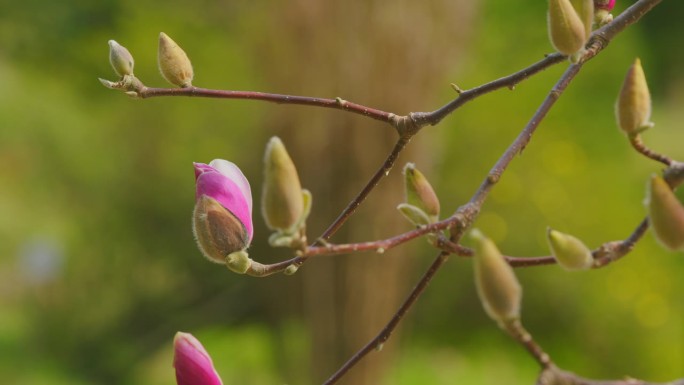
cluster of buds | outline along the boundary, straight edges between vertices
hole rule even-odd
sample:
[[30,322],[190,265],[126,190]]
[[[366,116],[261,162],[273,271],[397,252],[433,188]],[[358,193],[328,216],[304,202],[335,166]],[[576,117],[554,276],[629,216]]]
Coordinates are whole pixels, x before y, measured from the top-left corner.
[[[423,226],[437,222],[439,220],[440,206],[439,200],[433,188],[422,172],[415,168],[414,163],[407,163],[403,170],[405,186],[405,201],[396,207],[404,217],[410,222],[417,227]],[[428,235],[428,241],[434,244],[436,235],[432,233]]]
[[[186,53],[179,45],[163,32],[159,34],[158,59],[158,68],[165,80],[174,85],[180,87],[191,87],[194,75],[192,65]],[[116,74],[121,77],[121,81],[118,83],[111,82],[101,79],[101,81],[106,87],[128,90],[130,91],[129,85],[137,83],[133,74],[134,60],[128,49],[113,40],[109,40],[109,55],[110,63]]]
[[[246,273],[254,263],[249,257],[247,251],[253,237],[252,209],[253,205],[250,185],[246,177],[234,163],[217,158],[208,164],[194,163],[196,184],[196,203],[193,215],[193,231],[200,251],[211,261],[227,265],[229,269],[241,274]],[[268,227],[276,232],[269,239],[272,246],[298,248],[306,247],[305,222],[311,207],[312,197],[308,191],[302,189],[296,169],[281,140],[275,136],[267,144],[265,159],[265,175],[262,199],[262,212]],[[294,272],[291,268],[288,273]]]
[[555,49],[562,54],[570,56],[571,61],[577,61],[582,53],[583,49],[591,34],[594,17],[594,4],[593,0],[549,0],[549,6],[547,18],[548,31],[550,40]]

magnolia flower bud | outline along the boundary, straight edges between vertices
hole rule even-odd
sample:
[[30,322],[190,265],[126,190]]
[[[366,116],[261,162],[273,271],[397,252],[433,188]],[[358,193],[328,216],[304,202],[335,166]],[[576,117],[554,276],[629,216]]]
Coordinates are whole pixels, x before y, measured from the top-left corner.
[[585,34],[585,43],[589,38],[592,32],[592,27],[594,20],[594,5],[593,0],[571,0],[571,4],[572,4],[584,26]]
[[305,199],[297,171],[294,164],[281,140],[277,137],[272,137],[267,144],[264,161],[265,171],[262,198],[262,211],[266,224],[270,229],[289,234],[296,232],[305,212]]
[[176,380],[178,385],[222,385],[223,383],[215,369],[211,358],[208,353],[199,341],[189,333],[177,332],[174,338],[174,357],[173,364],[176,374]]
[[649,210],[649,215],[650,221],[657,239],[666,247],[671,250],[684,251],[684,208],[677,198],[672,190],[665,180],[661,176],[653,175],[650,181],[648,195],[646,202]]
[[617,0],[594,0],[594,5],[597,10],[600,9],[608,11],[610,11],[614,8],[616,1]]
[[590,251],[584,243],[574,236],[567,234],[548,228],[547,231],[547,240],[553,256],[561,267],[567,270],[582,270],[589,269],[593,263],[593,257]]
[[430,184],[423,174],[417,169],[413,163],[407,163],[404,169],[406,203],[423,210],[428,217],[433,222],[437,220],[440,212],[440,204],[439,200]]
[[477,292],[487,314],[501,325],[520,318],[520,306],[522,294],[522,289],[511,267],[499,251],[494,242],[482,235],[477,229],[471,231],[470,236],[474,243],[474,269]]
[[114,40],[109,40],[108,43],[110,49],[109,52],[109,57],[110,63],[116,74],[122,77],[126,75],[133,75],[134,61],[133,57],[127,49],[123,46],[118,43]]
[[158,66],[163,77],[171,84],[181,87],[192,87],[191,83],[194,75],[192,65],[187,55],[181,47],[167,35],[161,31],[159,38],[158,59]]
[[616,105],[616,114],[619,128],[629,135],[635,135],[653,126],[653,123],[649,122],[651,111],[651,99],[645,75],[639,58],[637,58],[634,63],[629,69],[627,73],[620,91]]
[[549,37],[552,44],[559,52],[565,55],[572,55],[582,49],[588,38],[583,20],[577,12],[569,0],[549,0],[549,8],[547,20]]
[[217,159],[207,164],[195,163],[196,191],[196,204],[193,216],[193,231],[199,247],[203,254],[210,260],[217,263],[227,263],[226,258],[233,253],[246,249],[249,245],[253,237],[252,212],[252,199],[249,183],[237,166],[231,162]]

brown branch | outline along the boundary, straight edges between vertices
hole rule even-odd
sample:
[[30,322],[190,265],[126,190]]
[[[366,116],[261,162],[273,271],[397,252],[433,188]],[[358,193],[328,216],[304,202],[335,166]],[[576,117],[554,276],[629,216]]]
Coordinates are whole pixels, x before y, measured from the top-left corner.
[[303,105],[342,110],[369,117],[376,120],[391,123],[394,114],[337,98],[332,99],[258,92],[248,91],[217,90],[197,87],[179,88],[161,88],[145,87],[138,92],[139,98],[148,98],[164,96],[175,96],[198,97],[228,99],[257,100],[281,104]]
[[[614,36],[628,26],[637,21],[662,0],[640,0],[629,8],[608,25],[603,27],[595,33],[585,56],[576,64],[571,65],[565,72],[547,96],[526,126],[493,167],[484,181],[467,204],[461,207],[454,215],[463,215],[455,221],[456,225],[452,229],[451,241],[455,243],[459,242],[461,238],[476,216],[493,185],[497,183],[500,177],[515,156],[521,152],[529,142],[536,129],[547,113],[580,70],[584,62],[592,58],[601,51]],[[323,384],[332,384],[338,381],[342,376],[375,347],[388,339],[391,333],[405,314],[424,290],[428,283],[447,259],[448,253],[442,251],[425,275],[421,278],[417,285],[389,322],[376,337],[360,350]],[[426,122],[419,114],[410,115],[418,126]],[[632,238],[637,241],[640,237],[638,228]]]
[[684,378],[665,383],[656,383],[639,380],[631,378],[627,378],[620,380],[599,380],[583,378],[574,373],[562,370],[555,366],[551,365],[541,371],[536,383],[538,385],[684,385]]
[[389,338],[396,327],[408,311],[427,287],[427,286],[437,272],[448,259],[449,254],[445,252],[441,252],[427,270],[391,319],[379,333],[344,364],[328,379],[324,383],[324,385],[330,385],[335,383],[343,377],[352,367],[369,353],[374,350],[379,350],[382,346]]
[[639,133],[634,135],[630,135],[629,138],[630,143],[635,150],[645,156],[653,160],[657,161],[666,165],[666,166],[670,166],[673,162],[671,158],[665,155],[657,153],[645,146]]
[[543,70],[553,65],[564,61],[567,57],[559,53],[555,53],[546,56],[545,58],[519,71],[512,74],[471,89],[459,92],[459,96],[439,109],[428,113],[424,112],[412,114],[414,118],[419,126],[430,125],[436,125],[447,116],[466,103],[475,99],[483,95],[502,88],[506,88],[513,89],[517,84]]
[[399,154],[405,147],[411,139],[411,135],[406,135],[399,138],[393,149],[382,165],[366,184],[364,188],[359,193],[347,206],[337,218],[323,233],[319,238],[325,241],[329,240],[349,218],[377,185],[381,179],[388,175],[392,168]]
[[524,347],[528,352],[539,364],[544,369],[548,368],[553,364],[548,354],[544,352],[540,345],[536,343],[530,333],[523,326],[519,319],[515,319],[505,323],[501,326],[509,333],[509,335]]

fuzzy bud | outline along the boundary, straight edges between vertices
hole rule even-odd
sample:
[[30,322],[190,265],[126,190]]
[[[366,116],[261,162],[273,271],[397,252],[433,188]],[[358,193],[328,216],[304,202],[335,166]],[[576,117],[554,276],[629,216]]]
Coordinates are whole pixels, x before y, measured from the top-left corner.
[[252,210],[252,201],[249,183],[237,166],[231,162],[218,159],[207,164],[199,163],[194,163],[196,182],[196,203],[193,215],[193,231],[199,247],[203,254],[211,261],[218,263],[226,263],[226,258],[233,253],[247,248],[253,236],[253,228],[251,216]]
[[684,208],[677,198],[667,182],[661,176],[653,175],[650,181],[648,195],[646,202],[649,212],[649,216],[651,224],[657,239],[666,247],[671,250],[684,251]]
[[222,381],[215,369],[211,358],[208,353],[199,341],[192,335],[188,333],[177,332],[174,338],[174,350],[173,367],[175,368],[177,385],[222,385]]
[[110,63],[116,74],[122,77],[126,75],[133,75],[134,61],[133,57],[127,49],[123,46],[118,43],[114,40],[108,40],[109,50],[109,57]]
[[158,59],[158,63],[159,69],[163,77],[170,83],[183,88],[190,87],[194,76],[192,65],[187,55],[183,49],[165,33],[161,32],[159,36]]
[[305,209],[305,200],[296,168],[283,143],[278,137],[272,137],[267,144],[264,161],[265,171],[262,195],[262,211],[266,224],[270,229],[285,233],[295,233],[297,225],[301,222]]
[[487,314],[501,325],[519,319],[522,294],[522,289],[511,267],[506,261],[494,243],[476,229],[471,231],[470,237],[474,244],[474,269],[476,286],[479,297]]
[[432,223],[438,219],[440,210],[440,202],[431,185],[422,173],[417,169],[413,163],[407,163],[404,168],[405,184],[405,197],[408,204],[423,210]]
[[594,20],[594,5],[593,0],[571,0],[571,4],[572,4],[584,26],[585,34],[585,43],[589,38],[592,32],[592,27]]
[[577,238],[571,235],[567,234],[548,228],[547,231],[547,240],[552,254],[560,266],[565,269],[570,271],[575,270],[582,270],[589,269],[593,263],[593,257],[591,252],[585,244]]
[[634,63],[629,69],[627,73],[620,91],[616,105],[616,115],[619,128],[628,135],[635,135],[653,126],[650,121],[651,109],[651,99],[645,75],[639,58],[637,58]]
[[583,20],[573,6],[570,0],[549,0],[549,8],[547,20],[549,37],[552,44],[556,50],[565,55],[572,55],[582,49],[588,38]]

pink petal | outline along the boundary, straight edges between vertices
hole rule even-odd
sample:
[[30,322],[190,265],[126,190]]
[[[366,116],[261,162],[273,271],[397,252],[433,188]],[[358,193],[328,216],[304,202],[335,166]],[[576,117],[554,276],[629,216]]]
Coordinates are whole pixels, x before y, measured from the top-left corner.
[[240,220],[245,227],[248,235],[248,243],[252,241],[253,234],[252,211],[252,198],[249,183],[238,167],[231,162],[218,159],[211,162],[209,165],[200,163],[194,163],[196,182],[196,199],[200,198],[202,195],[206,195],[216,200]]
[[195,337],[188,333],[178,332],[174,338],[174,360],[173,365],[176,372],[177,385],[222,385],[222,382],[214,367],[210,356],[201,344]]

